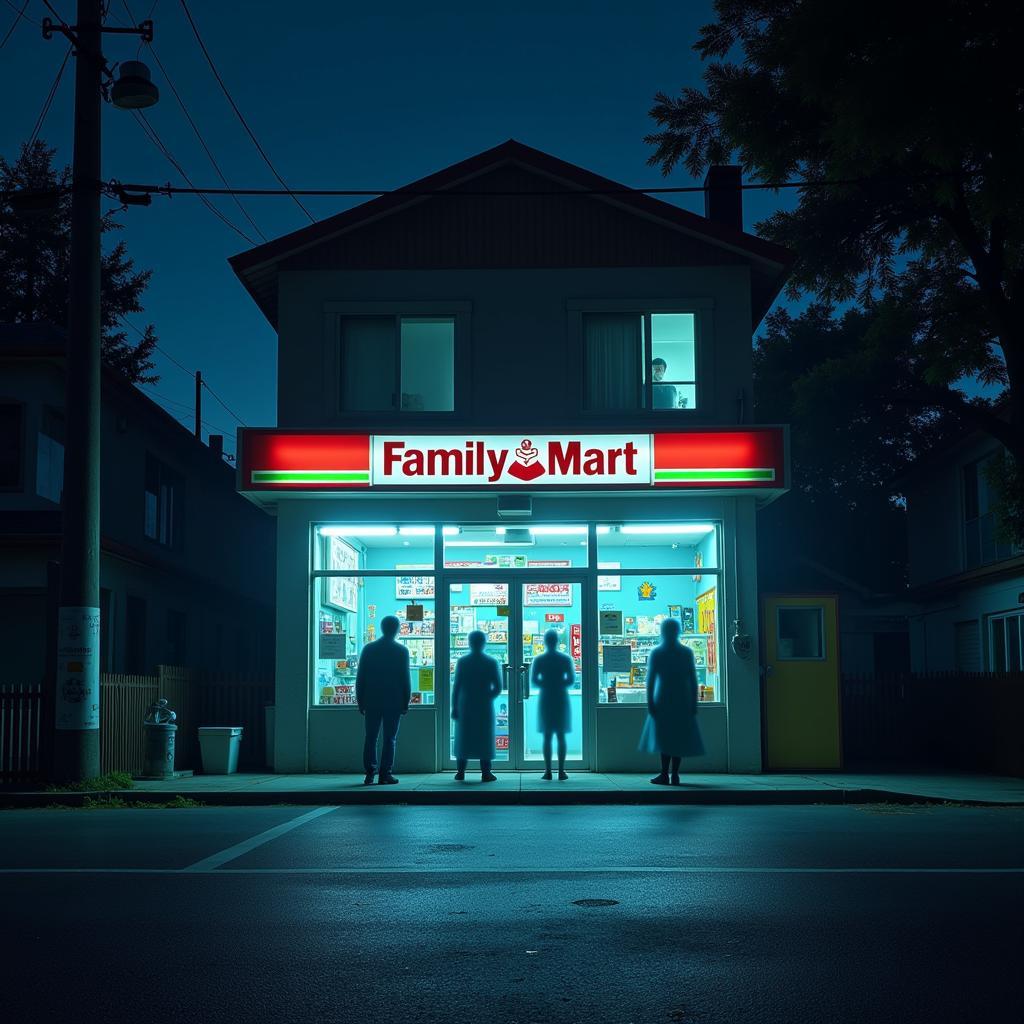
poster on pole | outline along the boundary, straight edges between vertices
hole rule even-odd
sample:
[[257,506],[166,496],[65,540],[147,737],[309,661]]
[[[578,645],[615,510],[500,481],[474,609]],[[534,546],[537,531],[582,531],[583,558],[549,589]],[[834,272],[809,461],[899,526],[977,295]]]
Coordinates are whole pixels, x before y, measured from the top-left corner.
[[99,665],[100,609],[95,607],[61,607],[58,614],[58,655],[57,660],[55,726],[59,730],[98,730],[100,725],[99,706]]

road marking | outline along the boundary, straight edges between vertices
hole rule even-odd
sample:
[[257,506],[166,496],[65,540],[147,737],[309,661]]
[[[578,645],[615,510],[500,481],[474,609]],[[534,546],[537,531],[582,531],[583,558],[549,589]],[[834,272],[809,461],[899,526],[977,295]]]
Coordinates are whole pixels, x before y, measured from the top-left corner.
[[222,865],[241,856],[266,843],[271,841],[292,830],[299,827],[316,818],[336,810],[335,806],[325,806],[301,815],[296,818],[267,830],[199,861],[181,870],[188,872],[207,872],[218,868]]
[[[394,866],[368,867],[224,868],[220,865],[275,837],[272,833],[278,834],[302,823],[297,820],[287,826],[282,826],[185,868],[0,868],[0,875],[54,874],[138,874],[295,875],[383,875],[387,874],[536,875],[575,877],[582,876],[662,874],[717,874],[730,875],[791,874],[850,875],[855,874],[1024,875],[1024,867],[717,867],[655,867],[622,866],[585,869],[553,869],[537,868]],[[307,820],[314,815],[303,815]]]

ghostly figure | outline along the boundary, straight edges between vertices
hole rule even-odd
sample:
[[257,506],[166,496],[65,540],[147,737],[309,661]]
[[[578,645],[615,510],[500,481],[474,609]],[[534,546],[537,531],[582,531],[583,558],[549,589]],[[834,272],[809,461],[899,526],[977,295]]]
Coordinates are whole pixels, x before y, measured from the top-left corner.
[[531,686],[539,691],[537,730],[543,734],[543,752],[545,771],[542,777],[546,780],[552,780],[552,739],[557,736],[558,758],[558,780],[566,780],[568,776],[564,769],[567,748],[566,734],[571,731],[571,709],[568,692],[575,684],[575,670],[571,657],[557,650],[560,635],[552,628],[544,634],[545,653],[534,659],[531,669]]
[[481,630],[474,630],[467,635],[470,652],[459,659],[456,665],[452,695],[452,717],[455,722],[455,751],[457,763],[456,781],[464,780],[467,761],[472,757],[480,760],[482,782],[496,781],[496,777],[491,771],[495,748],[495,720],[494,701],[501,693],[501,678],[498,662],[484,652],[487,637]]

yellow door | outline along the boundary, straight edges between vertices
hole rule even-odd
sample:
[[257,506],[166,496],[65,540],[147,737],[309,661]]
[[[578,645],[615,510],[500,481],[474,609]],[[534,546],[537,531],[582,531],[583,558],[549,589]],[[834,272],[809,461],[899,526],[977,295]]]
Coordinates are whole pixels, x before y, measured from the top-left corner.
[[766,770],[815,769],[837,769],[841,766],[840,705],[837,600],[835,596],[774,595],[763,600],[764,676],[766,754]]

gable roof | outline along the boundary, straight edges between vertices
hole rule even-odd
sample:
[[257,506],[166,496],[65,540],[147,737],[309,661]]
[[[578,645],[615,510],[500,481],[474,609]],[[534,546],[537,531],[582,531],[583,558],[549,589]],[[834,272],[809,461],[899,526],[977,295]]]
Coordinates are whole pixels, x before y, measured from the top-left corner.
[[[499,205],[495,197],[522,204],[521,193],[534,191],[500,171],[518,168],[543,184],[535,190],[543,216],[534,219],[548,221],[556,207],[563,212],[574,205],[577,218],[563,225],[562,242],[581,228],[578,200],[564,201],[573,192],[587,192],[586,201],[601,205],[583,209],[587,215],[619,215],[615,227],[620,239],[627,220],[635,233],[656,232],[660,235],[635,247],[651,249],[643,265],[694,265],[704,263],[745,263],[751,267],[753,319],[756,326],[777,296],[795,256],[790,250],[667,203],[511,139],[495,147],[341,213],[231,257],[228,262],[271,323],[276,326],[278,271],[301,266],[382,268],[451,266],[552,265],[537,262],[537,238],[527,251],[490,253],[490,262],[480,262],[480,247],[465,244],[457,251],[436,252],[450,232],[432,232],[436,243],[428,257],[407,246],[403,263],[393,244],[360,246],[371,235],[365,229],[401,212],[436,210],[439,201],[446,211],[437,216],[450,218],[450,201],[431,193],[445,192],[461,196],[462,209],[473,202],[487,202],[490,211]],[[527,219],[524,206],[517,206],[515,217],[500,218],[508,233],[515,233]],[[587,265],[626,265],[622,260],[597,254]],[[345,237],[361,228],[363,233],[352,239]],[[421,232],[429,225],[420,220]]]

